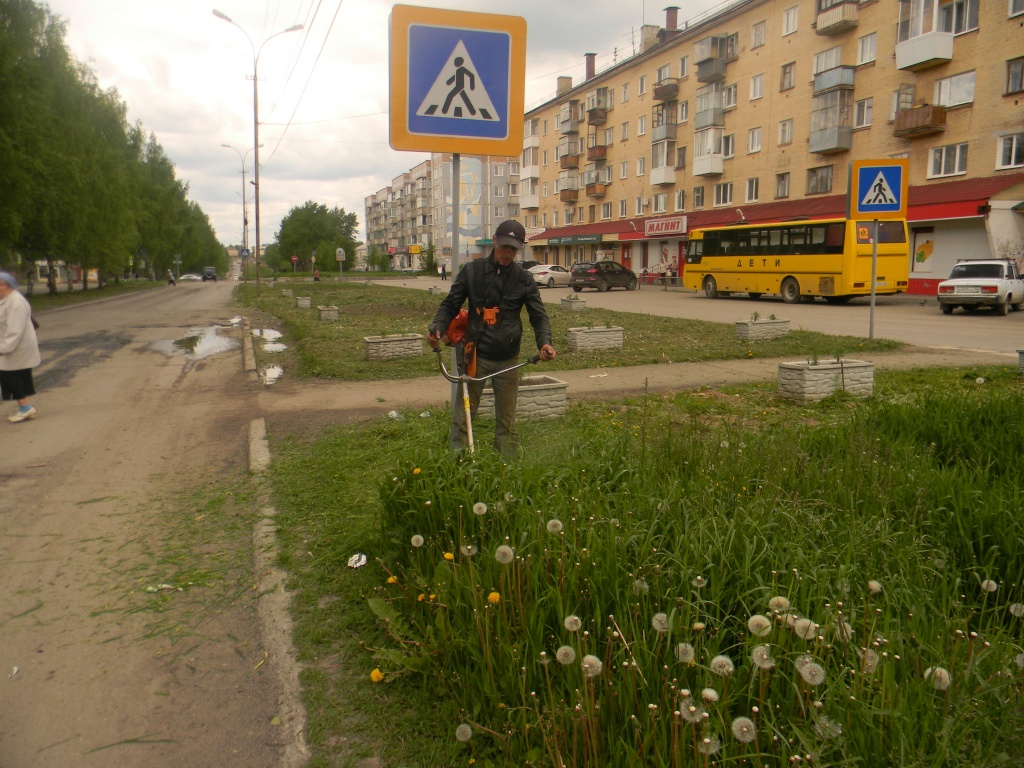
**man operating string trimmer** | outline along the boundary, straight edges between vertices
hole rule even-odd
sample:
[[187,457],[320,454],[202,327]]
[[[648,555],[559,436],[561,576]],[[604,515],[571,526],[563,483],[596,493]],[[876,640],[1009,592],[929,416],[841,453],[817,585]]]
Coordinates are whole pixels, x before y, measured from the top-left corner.
[[[534,278],[514,260],[525,244],[525,230],[519,222],[509,220],[500,224],[494,234],[494,248],[489,256],[467,263],[453,281],[449,294],[442,302],[429,328],[428,340],[432,348],[438,349],[444,335],[457,336],[454,327],[449,334],[449,327],[459,314],[463,303],[469,302],[464,339],[457,344],[460,373],[473,378],[465,382],[469,392],[470,420],[475,416],[486,378],[491,378],[495,403],[495,449],[506,456],[512,456],[517,446],[515,421],[519,379],[517,366],[523,329],[520,310],[525,306],[535,335],[540,360],[551,361],[557,354],[552,346],[550,324]],[[464,409],[453,403],[449,442],[452,451],[470,448],[470,429]]]

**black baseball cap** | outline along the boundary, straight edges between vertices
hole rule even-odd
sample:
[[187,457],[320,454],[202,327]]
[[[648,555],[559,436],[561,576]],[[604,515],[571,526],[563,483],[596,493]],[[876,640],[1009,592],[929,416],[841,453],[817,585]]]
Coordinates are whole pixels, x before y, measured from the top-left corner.
[[519,250],[524,249],[526,238],[526,234],[523,225],[514,220],[508,220],[501,223],[494,232],[494,243],[497,245],[504,245],[513,247]]

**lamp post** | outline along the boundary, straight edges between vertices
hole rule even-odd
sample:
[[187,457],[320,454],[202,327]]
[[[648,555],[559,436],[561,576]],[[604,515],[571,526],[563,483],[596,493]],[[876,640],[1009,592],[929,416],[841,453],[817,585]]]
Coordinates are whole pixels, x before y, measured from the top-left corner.
[[248,233],[247,200],[246,167],[245,160],[253,148],[247,149],[244,154],[232,145],[222,143],[221,147],[232,149],[239,155],[241,164],[242,184],[243,225],[243,235],[242,244],[243,250],[248,251]]
[[290,32],[302,30],[304,25],[298,24],[274,34],[264,40],[258,50],[246,31],[221,11],[214,9],[213,13],[216,17],[226,21],[239,29],[250,43],[253,54],[253,102],[254,124],[254,196],[255,230],[254,259],[256,271],[256,296],[260,297],[260,238],[259,149],[258,70],[258,60],[265,45],[273,38]]

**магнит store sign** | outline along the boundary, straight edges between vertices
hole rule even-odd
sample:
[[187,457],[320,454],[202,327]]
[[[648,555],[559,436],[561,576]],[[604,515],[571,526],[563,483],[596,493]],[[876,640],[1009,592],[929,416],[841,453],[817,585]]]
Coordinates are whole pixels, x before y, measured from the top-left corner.
[[687,221],[687,216],[676,216],[657,219],[650,219],[645,221],[645,236],[652,237],[671,235],[683,235],[686,233]]

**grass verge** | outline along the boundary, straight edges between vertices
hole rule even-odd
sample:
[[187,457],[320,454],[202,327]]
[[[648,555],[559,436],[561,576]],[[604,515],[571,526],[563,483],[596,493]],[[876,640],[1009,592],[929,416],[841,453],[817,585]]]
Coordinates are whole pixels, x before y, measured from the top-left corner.
[[109,283],[101,288],[90,287],[87,291],[78,290],[71,292],[62,292],[52,295],[46,292],[45,284],[35,286],[35,293],[31,296],[26,296],[35,314],[67,306],[95,301],[108,298],[164,286],[165,283],[157,281],[146,281],[144,282],[123,282],[119,284]]

